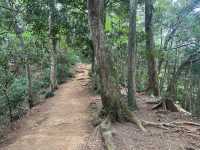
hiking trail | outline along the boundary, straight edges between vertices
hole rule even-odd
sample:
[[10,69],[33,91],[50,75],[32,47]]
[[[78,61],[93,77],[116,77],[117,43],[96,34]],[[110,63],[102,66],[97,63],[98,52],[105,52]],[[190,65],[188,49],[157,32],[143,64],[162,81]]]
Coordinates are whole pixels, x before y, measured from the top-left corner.
[[79,64],[76,68],[76,73],[74,78],[61,85],[55,93],[54,97],[50,98],[42,104],[37,106],[31,110],[30,114],[18,121],[17,125],[19,129],[17,129],[8,134],[8,139],[9,139],[3,147],[0,147],[1,150],[76,150],[81,148],[93,130],[93,128],[90,122],[89,114],[87,110],[91,100],[90,95],[89,89],[86,87],[89,81],[88,72],[91,65]]

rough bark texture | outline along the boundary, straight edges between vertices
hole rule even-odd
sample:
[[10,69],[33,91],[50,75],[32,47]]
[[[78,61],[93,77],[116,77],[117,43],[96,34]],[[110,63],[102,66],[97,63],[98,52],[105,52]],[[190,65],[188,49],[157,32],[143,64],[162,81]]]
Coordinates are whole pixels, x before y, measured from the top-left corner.
[[154,45],[153,28],[153,1],[151,0],[145,0],[145,23],[146,41],[146,49],[147,53],[148,67],[148,74],[149,78],[148,83],[148,87],[147,91],[150,93],[152,93],[156,96],[159,96],[160,94],[158,84],[157,77],[157,73],[155,57],[154,50]]
[[136,62],[135,64],[136,47],[136,14],[137,4],[137,0],[130,0],[130,8],[129,13],[130,17],[129,26],[129,33],[128,50],[128,105],[130,110],[133,110],[137,108],[136,101],[135,92],[136,94],[135,77],[135,72],[136,66],[135,68]]
[[121,97],[119,89],[116,85],[114,85],[111,79],[110,68],[108,61],[109,60],[108,51],[105,46],[105,40],[103,26],[103,20],[102,18],[103,14],[104,0],[88,0],[88,6],[90,30],[91,31],[93,44],[95,51],[97,61],[98,71],[100,79],[101,91],[101,98],[103,106],[103,114],[111,119],[111,121],[129,121],[138,125],[139,128],[143,131],[145,131],[140,120],[132,113],[129,111],[127,106],[122,100],[121,102]]
[[124,106],[120,100],[121,96],[119,91],[117,87],[113,84],[111,80],[110,67],[108,62],[109,58],[108,54],[108,50],[105,46],[105,39],[103,21],[102,17],[104,14],[103,9],[104,11],[104,0],[88,0],[89,20],[90,28],[92,36],[92,40],[95,51],[95,56],[97,60],[98,73],[100,78],[101,94],[102,101],[104,113],[106,115],[110,115],[111,119],[114,120],[123,120],[127,114],[125,114],[125,111],[126,107]]

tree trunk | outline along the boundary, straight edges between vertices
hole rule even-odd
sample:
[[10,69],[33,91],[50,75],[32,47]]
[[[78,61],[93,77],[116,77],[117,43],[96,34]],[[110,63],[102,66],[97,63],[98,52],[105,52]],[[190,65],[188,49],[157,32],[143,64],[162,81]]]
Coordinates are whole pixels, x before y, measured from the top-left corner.
[[153,9],[153,1],[151,0],[145,0],[145,23],[146,41],[146,49],[147,53],[148,67],[148,77],[149,75],[148,83],[148,87],[147,91],[150,93],[152,93],[156,96],[158,96],[160,95],[158,83],[157,78],[157,73],[155,57],[154,50],[154,45],[153,28]]
[[130,0],[130,8],[129,13],[130,17],[129,26],[129,32],[128,49],[128,105],[130,110],[133,110],[137,108],[136,102],[135,91],[136,93],[135,73],[136,65],[135,61],[136,49],[136,16],[137,4],[137,0]]
[[32,75],[31,68],[31,67],[29,63],[27,63],[26,68],[27,72],[28,84],[28,96],[29,108],[31,109],[34,105],[33,100],[32,85],[32,77],[31,73]]
[[56,51],[55,53],[56,49],[56,45],[52,44],[54,43],[52,39],[49,40],[53,42],[50,42],[50,45],[53,45],[49,47],[53,47],[50,52],[50,92],[54,92],[57,87],[58,87],[57,82],[56,71],[57,73],[56,64]]
[[56,1],[54,0],[50,1],[49,2],[49,21],[48,19],[49,25],[49,41],[50,57],[50,92],[54,92],[54,90],[58,87],[57,82],[56,71],[57,73],[56,66],[56,50],[57,46],[56,27],[56,19],[55,21],[56,17],[55,13],[56,7],[55,9]]
[[101,92],[101,96],[103,107],[104,115],[110,115],[111,119],[114,120],[120,120],[124,119],[127,114],[126,106],[122,104],[120,100],[121,96],[119,91],[116,85],[115,86],[111,79],[110,67],[108,61],[110,59],[108,55],[108,50],[105,46],[105,43],[104,26],[102,17],[104,13],[103,11],[104,9],[104,0],[88,0],[89,19],[90,29],[92,36],[92,40],[95,51],[95,56],[97,60],[97,64],[98,72],[100,79]]

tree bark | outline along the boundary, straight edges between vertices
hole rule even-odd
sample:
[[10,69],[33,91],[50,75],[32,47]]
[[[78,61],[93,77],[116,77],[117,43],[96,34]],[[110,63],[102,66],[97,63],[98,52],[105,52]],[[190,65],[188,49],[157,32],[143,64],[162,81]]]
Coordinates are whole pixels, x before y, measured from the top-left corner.
[[49,25],[49,42],[50,58],[50,92],[52,92],[53,93],[58,86],[57,83],[56,71],[57,73],[56,64],[56,50],[57,46],[56,27],[56,19],[55,21],[56,17],[55,13],[56,7],[55,9],[56,1],[57,0],[52,0],[50,1],[49,2],[49,17],[48,21]]
[[32,78],[31,65],[28,63],[27,62],[26,68],[27,72],[28,84],[28,97],[29,107],[30,109],[34,106],[33,99],[32,84]]
[[128,105],[130,110],[133,110],[137,108],[136,101],[135,93],[136,93],[135,73],[136,65],[135,61],[136,49],[136,18],[137,4],[137,0],[130,0],[130,8],[129,13],[130,17],[129,24],[129,32],[128,49]]
[[101,93],[101,97],[103,106],[103,109],[104,115],[110,115],[111,120],[120,120],[124,119],[126,114],[128,113],[122,113],[127,111],[126,106],[122,104],[120,100],[121,96],[119,91],[116,85],[115,86],[111,79],[110,63],[108,63],[109,58],[108,54],[109,54],[108,50],[105,46],[105,44],[104,25],[102,17],[104,14],[103,9],[104,11],[104,0],[88,0],[89,21],[91,34],[92,36],[92,40],[95,52],[95,56],[97,61],[97,66],[98,70],[97,72],[100,78]]
[[155,46],[154,45],[153,25],[153,1],[151,0],[145,0],[145,23],[146,41],[146,49],[147,53],[148,67],[148,77],[149,75],[148,83],[148,87],[147,91],[150,93],[152,93],[156,96],[158,96],[160,95],[158,83],[157,78],[157,73],[155,57],[154,50]]

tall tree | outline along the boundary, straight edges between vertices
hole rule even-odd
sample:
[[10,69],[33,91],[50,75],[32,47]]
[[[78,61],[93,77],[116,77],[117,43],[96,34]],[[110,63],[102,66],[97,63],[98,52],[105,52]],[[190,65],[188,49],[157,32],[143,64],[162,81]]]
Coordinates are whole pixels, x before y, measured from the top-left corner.
[[105,115],[110,117],[112,121],[119,121],[124,120],[136,123],[141,130],[145,131],[145,129],[142,124],[140,120],[132,113],[129,111],[127,106],[121,99],[121,95],[118,87],[112,82],[111,69],[109,61],[110,62],[109,52],[105,45],[105,40],[104,25],[102,17],[104,13],[103,10],[105,10],[104,7],[104,0],[88,0],[88,10],[90,29],[92,36],[92,40],[95,51],[97,61],[98,71],[100,77],[101,93],[101,97],[103,106],[103,110],[104,114]]
[[145,23],[146,41],[146,49],[147,53],[148,67],[148,86],[147,90],[149,93],[153,93],[155,96],[159,96],[160,95],[158,83],[157,78],[157,73],[156,64],[154,48],[155,48],[154,43],[153,25],[153,0],[145,0]]
[[89,19],[90,27],[91,32],[92,36],[93,45],[95,49],[95,56],[96,54],[97,63],[99,71],[100,80],[101,88],[101,92],[102,102],[105,110],[108,111],[109,111],[114,103],[112,104],[111,102],[113,98],[112,99],[112,94],[111,90],[114,90],[113,85],[111,82],[110,77],[109,68],[109,64],[107,63],[108,55],[107,57],[108,51],[108,49],[106,49],[105,44],[105,39],[103,21],[102,17],[104,13],[103,11],[104,9],[104,0],[88,0]]
[[129,32],[128,49],[128,105],[130,110],[137,108],[136,102],[135,91],[136,93],[135,78],[135,72],[136,66],[135,68],[136,62],[135,64],[136,47],[136,18],[137,4],[137,0],[130,0],[129,17],[130,18],[129,23]]
[[121,107],[125,106],[121,104],[119,92],[114,84],[111,79],[110,66],[108,62],[109,58],[108,54],[108,50],[105,46],[105,41],[104,26],[102,17],[104,13],[103,11],[104,9],[104,0],[88,0],[89,20],[91,33],[92,35],[92,40],[95,51],[95,53],[97,61],[98,71],[100,79],[101,93],[102,102],[104,111],[105,111],[105,115],[110,115],[110,118],[111,116],[113,120],[120,120],[123,118],[121,112],[125,110],[125,109]]
[[48,19],[49,27],[49,41],[50,57],[50,91],[53,92],[57,87],[56,69],[56,56],[57,40],[57,34],[56,17],[56,0],[50,0],[48,1],[49,7],[49,21]]

